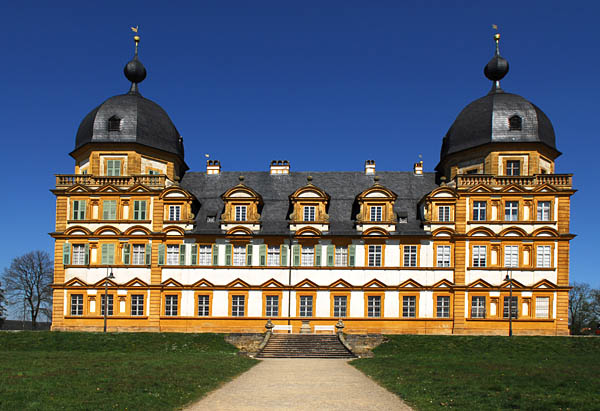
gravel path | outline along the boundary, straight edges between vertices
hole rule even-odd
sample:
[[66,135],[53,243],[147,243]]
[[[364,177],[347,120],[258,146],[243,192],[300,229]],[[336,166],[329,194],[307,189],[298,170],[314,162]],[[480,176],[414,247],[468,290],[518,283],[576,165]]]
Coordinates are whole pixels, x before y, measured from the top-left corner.
[[186,410],[351,410],[407,410],[411,409],[396,396],[378,385],[344,360],[336,359],[265,359],[247,372],[190,406]]

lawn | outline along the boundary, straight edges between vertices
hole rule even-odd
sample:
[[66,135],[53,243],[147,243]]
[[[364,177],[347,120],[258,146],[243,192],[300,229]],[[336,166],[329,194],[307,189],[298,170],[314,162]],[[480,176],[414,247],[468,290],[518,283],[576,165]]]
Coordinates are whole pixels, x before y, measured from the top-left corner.
[[392,392],[396,393],[410,405],[420,410],[448,407],[469,410],[502,409],[528,409],[533,410],[600,409],[600,338],[545,337],[417,336],[388,336],[389,341],[374,349],[375,357],[355,360],[352,364]]
[[174,409],[200,397],[235,376],[245,371],[255,364],[256,360],[236,355],[236,348],[224,342],[223,336],[214,334],[128,333],[4,332],[0,334],[0,409],[23,410],[85,409],[90,410],[116,409],[121,410],[157,410]]

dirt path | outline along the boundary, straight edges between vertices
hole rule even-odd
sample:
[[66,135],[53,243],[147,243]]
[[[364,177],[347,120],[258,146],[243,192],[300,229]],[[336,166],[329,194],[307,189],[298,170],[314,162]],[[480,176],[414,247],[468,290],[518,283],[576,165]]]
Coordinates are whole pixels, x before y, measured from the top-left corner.
[[397,397],[375,383],[353,367],[347,364],[347,360],[329,359],[267,359],[232,381],[190,406],[186,410],[351,410],[407,410],[411,409]]

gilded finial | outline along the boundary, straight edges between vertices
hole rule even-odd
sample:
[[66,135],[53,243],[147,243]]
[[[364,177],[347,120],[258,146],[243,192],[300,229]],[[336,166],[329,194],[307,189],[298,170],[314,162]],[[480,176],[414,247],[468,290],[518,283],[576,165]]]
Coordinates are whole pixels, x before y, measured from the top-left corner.
[[138,54],[138,48],[140,40],[140,36],[138,35],[137,34],[139,29],[139,25],[135,27],[132,26],[131,29],[136,34],[133,38],[135,43],[135,56],[139,55]]
[[[496,47],[496,55],[500,55],[499,50],[499,43],[500,37],[501,37],[499,32],[495,32],[493,37],[495,41]],[[496,24],[492,24],[492,29],[498,31],[498,27]]]

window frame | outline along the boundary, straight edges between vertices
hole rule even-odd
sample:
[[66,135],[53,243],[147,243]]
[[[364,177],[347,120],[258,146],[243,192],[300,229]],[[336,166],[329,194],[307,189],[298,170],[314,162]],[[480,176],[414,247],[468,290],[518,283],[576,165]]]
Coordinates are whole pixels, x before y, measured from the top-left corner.
[[[349,318],[350,301],[351,295],[349,292],[341,293],[330,293],[330,316],[334,318]],[[339,315],[342,313],[338,312],[336,315],[336,298],[345,298],[345,305],[344,309],[345,311],[344,315]]]
[[[504,200],[504,221],[508,221],[513,222],[520,221],[520,201],[516,200]],[[513,206],[516,202],[516,207]]]
[[[195,299],[195,313],[197,317],[203,317],[203,318],[212,316],[212,309],[211,305],[212,297],[212,293],[200,292],[196,292]],[[201,306],[201,302],[206,302],[203,300],[207,300],[206,303]],[[203,311],[201,312],[201,307]]]
[[[501,318],[506,320],[510,319],[508,314],[510,309],[506,303],[510,299],[510,295],[508,293],[501,295],[502,301],[502,309]],[[512,300],[517,302],[510,308],[516,308],[512,311],[516,311],[516,315],[512,316],[513,320],[519,319],[521,312],[521,308],[519,305],[523,302],[519,301],[523,299],[519,295],[515,295],[513,292]],[[506,315],[504,314],[506,310]]]
[[[473,221],[487,221],[487,201],[481,200],[473,200],[472,203],[473,217]],[[483,204],[483,207],[480,206]]]
[[[536,203],[536,221],[542,221],[547,222],[552,221],[552,210],[553,202],[550,200],[537,200]],[[544,204],[548,206],[547,210],[544,209]]]
[[[399,298],[400,308],[400,314],[401,318],[419,318],[419,294],[409,294],[401,293]],[[414,298],[414,315],[410,315],[410,310],[408,313],[409,315],[405,315],[405,298]],[[412,307],[408,306],[409,310]]]
[[[163,295],[163,315],[166,317],[176,317],[180,316],[181,293],[176,293],[170,292]],[[173,300],[175,300],[175,311],[173,314]]]
[[[118,220],[118,212],[119,207],[118,200],[116,199],[103,199],[102,204],[102,220],[107,221],[114,221]],[[111,207],[107,210],[107,203],[114,203],[114,210],[110,210]],[[115,211],[112,214],[107,217],[106,215],[107,211]],[[110,217],[115,217],[113,218],[108,218]]]
[[[267,245],[266,248],[266,266],[274,267],[278,267],[281,266],[281,245]],[[273,265],[272,257],[273,259],[276,255],[276,259]],[[276,250],[276,252],[274,251],[272,250]]]
[[[364,292],[364,314],[365,318],[375,319],[379,319],[384,317],[385,298],[385,294],[380,292],[379,293],[373,292]],[[379,315],[375,316],[375,311],[371,311],[376,307],[374,305],[370,305],[370,300],[373,299],[372,301],[379,301]]]
[[[535,320],[549,320],[554,318],[553,313],[553,305],[554,303],[552,294],[535,294],[531,297],[533,301],[532,316]],[[538,316],[538,298],[548,298],[548,314],[546,317],[542,317]]]
[[[402,244],[402,266],[409,268],[419,267],[419,254],[420,248],[418,244]],[[407,261],[407,248],[414,248],[414,264],[412,264],[413,260],[412,251],[408,252],[409,259]]]
[[[472,263],[471,267],[476,268],[482,268],[487,267],[488,259],[488,246],[484,244],[473,244],[471,248],[471,263]],[[483,257],[481,256],[482,252],[483,248]]]
[[[448,319],[452,318],[453,307],[452,302],[452,296],[447,293],[434,293],[435,313],[435,317],[438,318]],[[442,314],[444,314],[444,309],[447,309],[447,315],[440,315],[440,299],[447,299],[447,307],[442,306]]]
[[239,222],[244,222],[248,221],[248,205],[242,204],[234,204],[233,207],[234,207],[233,212],[234,221]]
[[182,219],[182,210],[183,208],[181,204],[171,204],[167,205],[168,216],[168,220],[166,221],[181,221]]
[[[76,221],[83,221],[87,220],[87,211],[88,201],[84,199],[83,200],[73,199],[71,202],[71,220]],[[74,205],[77,204],[77,207]]]
[[372,222],[382,222],[384,218],[384,206],[382,205],[369,205],[369,221]]
[[[366,262],[368,267],[384,267],[384,251],[385,249],[384,244],[365,244],[366,252]],[[377,257],[380,257],[378,262]]]
[[[262,317],[273,318],[279,317],[282,315],[282,311],[283,293],[280,291],[274,291],[264,290],[262,293]],[[276,316],[267,316],[267,297],[271,297],[275,295],[278,299],[278,311]]]
[[[315,262],[316,254],[315,247],[320,245],[311,246],[300,244],[300,267],[315,267]],[[309,262],[309,256],[312,256],[312,258]]]
[[[104,176],[117,177],[123,176],[124,167],[125,159],[123,158],[113,158],[107,157],[109,158],[104,158]],[[115,165],[116,161],[118,164],[118,170],[115,169]],[[114,174],[115,170],[116,170],[118,174]],[[112,164],[112,167],[109,167],[109,164]]]
[[[148,221],[149,211],[149,205],[148,207],[149,201],[146,199],[139,199],[137,200],[133,200],[131,208],[131,220],[136,221]],[[137,205],[137,210],[135,209]],[[143,208],[142,206],[143,203]]]
[[[180,266],[180,256],[181,244],[166,243],[164,251],[165,251],[164,256],[165,257],[164,264],[166,266]],[[176,250],[176,254],[175,252],[170,253],[169,250]]]
[[[336,267],[347,267],[349,263],[349,253],[348,246],[339,246],[335,245],[333,253],[334,262],[333,266]],[[344,260],[345,258],[345,263],[344,263],[340,260]],[[340,261],[338,261],[338,256],[339,258]]]
[[[434,260],[436,263],[436,267],[449,268],[453,267],[453,252],[451,244],[435,244],[434,251]],[[445,258],[446,254],[445,249],[449,250],[448,251],[448,258],[447,265],[445,259],[440,261],[440,255]],[[440,248],[444,248],[442,254],[440,254]],[[439,262],[442,261],[442,264]]]
[[[314,317],[316,304],[316,292],[297,292],[297,317],[306,318],[310,318]],[[303,305],[303,299],[307,298],[305,301],[310,301],[310,316],[306,311],[306,305]],[[303,313],[303,306],[305,310]]]
[[[141,293],[135,293],[137,294],[132,294],[128,296],[130,305],[129,310],[130,316],[135,317],[141,317],[145,316],[145,311],[146,295]],[[142,301],[141,302],[141,313],[139,313],[139,305],[139,301],[134,302],[134,297],[141,297]],[[135,298],[136,301],[139,298]],[[137,309],[138,311],[134,311]]]
[[[552,244],[536,244],[535,249],[535,254],[536,268],[554,268],[554,248]],[[548,248],[548,265],[544,264],[540,265],[540,248]],[[543,259],[545,256],[545,252],[542,257]]]
[[[522,175],[522,163],[521,159],[505,159],[505,175],[508,176],[513,176],[517,177]],[[517,168],[514,167],[516,162]]]
[[317,211],[317,207],[314,205],[303,205],[303,222],[314,222],[316,221]]
[[[73,243],[70,245],[71,249],[71,254],[70,265],[74,265],[81,266],[89,265],[89,248],[88,244],[82,243]],[[82,248],[84,250],[80,253],[76,253],[76,247],[78,250]],[[76,256],[83,259],[83,262],[80,263],[79,260],[76,260]],[[87,264],[85,263],[87,259]]]
[[[247,317],[248,292],[229,291],[229,316],[236,318],[242,318]],[[239,309],[240,309],[239,298],[243,298],[243,303],[241,315]],[[233,305],[237,300],[237,304]],[[233,308],[236,307],[236,310]]]
[[[520,245],[516,244],[505,244],[502,248],[502,254],[503,268],[519,268],[521,261],[521,249]],[[507,260],[508,254],[507,249],[511,249],[510,255],[513,256],[513,250],[517,249],[516,250],[516,264],[513,264],[512,256],[508,265]]]
[[[197,244],[197,265],[200,266],[209,266],[213,265],[213,245],[211,244]],[[201,256],[205,257],[208,256],[208,263],[204,264],[201,258]],[[204,250],[208,248],[209,253],[203,252],[201,252],[201,249]]]
[[[487,295],[481,294],[477,294],[469,293],[471,300],[469,307],[470,307],[469,314],[469,318],[474,319],[486,319],[489,314],[489,299]],[[480,304],[474,307],[473,302],[474,304],[475,299],[483,299],[483,306]],[[475,316],[473,315],[474,311],[474,308],[477,309],[477,315]],[[481,316],[479,315],[481,310],[483,310],[483,315]]]
[[440,222],[451,222],[453,221],[452,216],[452,206],[450,205],[445,204],[441,205],[438,205],[437,208],[438,213],[437,214],[437,221]]
[[[72,316],[77,317],[81,317],[85,315],[86,314],[85,305],[85,297],[83,292],[71,292],[68,297],[69,307],[69,315]],[[74,305],[73,298],[74,297],[81,297],[81,304]],[[74,314],[74,309],[75,307],[77,311]],[[78,308],[80,308],[80,313],[78,309]]]

